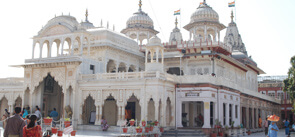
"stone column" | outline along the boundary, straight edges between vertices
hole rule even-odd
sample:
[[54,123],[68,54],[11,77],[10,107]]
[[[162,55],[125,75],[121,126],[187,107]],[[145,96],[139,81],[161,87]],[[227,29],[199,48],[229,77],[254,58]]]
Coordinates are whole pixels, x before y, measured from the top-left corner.
[[159,58],[159,49],[157,47],[156,52],[156,61],[158,64]]
[[240,117],[241,112],[240,114],[241,108],[239,104],[237,106],[237,114],[238,112],[237,117],[237,121],[236,119],[237,124],[235,125],[240,125],[241,121],[241,115]]
[[73,37],[71,40],[71,44],[69,44],[69,48],[71,49],[70,54],[71,55],[75,54],[74,53],[74,42]]
[[166,113],[167,101],[164,101],[164,99],[161,107],[162,111],[160,118],[161,119],[160,123],[161,121],[161,126],[165,126],[163,127],[167,126],[166,123]]
[[202,128],[211,128],[210,123],[210,102],[204,102],[204,124]]
[[177,112],[176,117],[176,127],[183,127],[182,122],[182,101],[177,101],[176,106],[176,114]]
[[155,120],[158,120],[159,112],[159,101],[155,100],[154,102],[155,108]]
[[145,55],[145,63],[147,63],[148,57],[148,50],[146,48]]
[[96,110],[96,116],[95,125],[100,125],[99,119],[100,115],[99,114],[100,104],[97,102],[95,102]]
[[249,121],[250,121],[249,117],[250,119],[249,114],[249,107],[245,107],[246,111],[246,121],[245,119],[246,123],[245,122],[246,126],[245,124],[246,128],[249,128],[250,126]]
[[118,110],[117,119],[117,126],[120,126],[121,124],[121,118],[120,120],[122,110],[122,106],[118,106]]
[[[232,105],[232,121],[236,122],[234,123],[234,127],[237,123],[236,120],[236,112],[235,114],[236,111],[235,106],[237,105],[233,104]],[[231,124],[231,123],[230,122],[230,124]]]
[[229,103],[226,103],[226,122],[225,122],[227,126],[230,126],[229,119]]
[[102,113],[102,112],[104,105],[102,103],[99,110],[99,114],[100,118],[99,116],[99,123],[101,121]]
[[162,59],[161,63],[164,64],[164,50],[162,48],[161,53],[162,58],[160,59]]
[[36,45],[34,41],[32,48],[32,59],[34,59],[34,53],[35,45]]
[[39,58],[42,58],[42,55],[43,43],[40,43],[40,47],[39,51],[40,49]]
[[78,124],[83,124],[83,114],[82,116],[83,108],[83,104],[80,104],[79,109],[79,115]]
[[214,121],[213,119],[214,125],[215,123],[216,125],[215,120],[218,119],[218,110],[217,112],[218,108],[217,102],[214,102],[214,112],[213,110],[214,117]]
[[121,116],[121,120],[124,121],[125,119],[125,107],[123,106],[121,110],[122,115]]
[[79,53],[81,57],[83,54],[83,49],[84,39],[83,35],[81,36],[80,37],[80,42],[81,46],[80,49],[80,53]]
[[251,112],[252,118],[252,127],[253,129],[255,124],[254,121],[254,108],[252,108],[252,114]]
[[[61,52],[61,56],[65,55],[64,54],[64,42],[66,41],[62,41],[61,45],[62,43]],[[70,44],[69,47],[70,49]],[[69,50],[69,52],[70,52],[70,51]]]
[[51,53],[52,47],[53,42],[51,41],[50,40],[48,47],[49,45],[48,53],[47,57],[51,57]]

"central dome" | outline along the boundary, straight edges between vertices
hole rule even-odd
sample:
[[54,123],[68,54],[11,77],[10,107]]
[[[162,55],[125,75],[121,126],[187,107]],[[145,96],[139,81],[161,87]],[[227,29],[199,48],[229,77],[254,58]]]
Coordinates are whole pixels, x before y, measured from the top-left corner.
[[204,3],[200,5],[195,12],[191,15],[191,19],[190,23],[198,22],[207,21],[215,22],[219,22],[219,16],[217,12],[215,11],[209,6],[205,3]]
[[148,15],[148,14],[140,10],[139,11],[133,14],[133,16],[128,19],[127,24],[127,28],[138,27],[149,28],[153,28],[153,21]]

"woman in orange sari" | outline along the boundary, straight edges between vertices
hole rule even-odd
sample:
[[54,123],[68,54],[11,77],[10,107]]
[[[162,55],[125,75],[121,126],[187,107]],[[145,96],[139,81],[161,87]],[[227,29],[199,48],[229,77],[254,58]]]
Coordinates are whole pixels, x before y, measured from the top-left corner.
[[259,117],[259,121],[258,125],[259,123],[259,128],[262,128],[262,120],[260,116]]
[[35,115],[31,115],[29,119],[30,119],[30,123],[24,127],[23,128],[23,137],[42,137],[42,131],[41,126],[36,124],[37,120],[37,116]]

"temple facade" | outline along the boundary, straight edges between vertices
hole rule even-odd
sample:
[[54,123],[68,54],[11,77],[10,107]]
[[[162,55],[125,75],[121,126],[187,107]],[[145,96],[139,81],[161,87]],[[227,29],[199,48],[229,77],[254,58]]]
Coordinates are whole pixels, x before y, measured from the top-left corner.
[[[12,113],[14,106],[30,107],[32,114],[35,110],[35,106],[39,106],[44,117],[48,116],[51,111],[56,107],[60,118],[71,117],[75,127],[81,129],[88,127],[95,127],[100,124],[101,116],[105,117],[112,128],[122,125],[126,118],[126,112],[130,112],[127,116],[138,121],[145,120],[158,120],[161,126],[172,128],[191,128],[195,127],[202,128],[211,128],[216,124],[216,120],[220,121],[223,126],[238,126],[242,124],[247,128],[253,129],[258,128],[258,117],[265,119],[267,115],[272,114],[280,115],[280,100],[259,93],[257,75],[264,74],[264,71],[260,69],[252,58],[248,56],[232,14],[230,24],[226,26],[219,22],[219,15],[205,1],[197,7],[196,11],[192,13],[190,22],[183,28],[189,32],[190,37],[187,41],[183,39],[176,20],[168,42],[163,42],[157,36],[158,31],[154,29],[153,21],[143,9],[141,0],[139,4],[139,10],[129,18],[124,29],[120,32],[101,26],[94,26],[88,19],[88,14],[86,10],[86,20],[79,23],[74,16],[66,15],[58,16],[49,20],[47,24],[33,37],[32,48],[32,59],[25,59],[25,64],[12,66],[24,68],[24,78],[10,78],[0,79],[0,114],[2,115],[6,108]],[[226,34],[222,43],[220,33],[222,29],[226,29]],[[65,109],[66,105],[71,108],[72,116]],[[143,45],[142,40],[147,40],[147,44]]]

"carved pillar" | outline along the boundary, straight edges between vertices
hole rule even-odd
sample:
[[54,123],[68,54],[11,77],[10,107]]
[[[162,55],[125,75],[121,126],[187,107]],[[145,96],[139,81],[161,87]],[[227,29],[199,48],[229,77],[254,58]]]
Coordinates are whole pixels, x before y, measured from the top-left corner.
[[32,48],[32,59],[34,59],[34,51],[36,43],[34,41]]
[[87,52],[88,56],[90,56],[90,50],[91,46],[90,48],[90,43],[88,39],[87,40],[88,51]]
[[48,49],[48,53],[47,57],[51,57],[51,53],[52,47],[53,42],[51,41],[49,41],[49,44],[48,47],[49,45]]
[[145,55],[145,63],[147,63],[148,57],[148,50],[146,48]]
[[156,52],[156,61],[158,64],[159,56],[159,49],[157,47]]
[[83,116],[84,118],[83,113],[83,104],[80,104],[79,109],[79,115],[78,124],[83,124]]
[[96,112],[96,116],[95,125],[100,125],[100,121],[99,123],[100,117],[101,117],[99,112],[101,108],[99,107],[101,106],[99,102],[95,102]]
[[[63,56],[64,52],[64,41],[65,43],[64,39],[61,43],[62,44],[61,49],[61,56]],[[70,46],[69,47],[70,49]],[[69,50],[69,52],[70,52],[70,51]]]
[[[161,122],[161,126],[167,126],[166,123],[166,113],[167,101],[163,100],[163,102],[161,108],[162,109],[161,112],[162,112],[160,117],[161,121],[159,122]],[[171,113],[170,110],[169,112]],[[169,115],[170,117],[170,114]]]
[[80,49],[80,53],[79,53],[81,57],[83,54],[83,49],[84,39],[83,35],[81,36],[80,37],[80,45],[81,43],[80,47],[81,45]]
[[229,119],[229,103],[226,103],[226,110],[225,108],[226,112],[226,121],[225,122],[227,126],[230,126]]
[[70,55],[73,55],[74,53],[74,41],[72,37],[71,42],[71,44],[69,44],[70,51]]
[[176,126],[179,127],[183,127],[182,122],[182,101],[177,101],[176,104],[176,114],[177,112],[176,117],[176,123],[177,121]]
[[117,110],[118,108],[117,113],[118,111],[117,116],[117,126],[120,126],[121,125],[121,121],[120,116],[121,118],[121,111],[122,113],[121,109],[122,111],[122,106],[119,106],[118,104]]
[[204,124],[202,128],[211,128],[210,123],[210,102],[204,102]]
[[39,58],[42,58],[42,55],[43,43],[40,43],[39,47],[40,45],[40,48],[39,51],[40,49]]
[[155,99],[154,103],[155,105],[155,120],[157,120],[158,122],[159,110],[159,101]]

